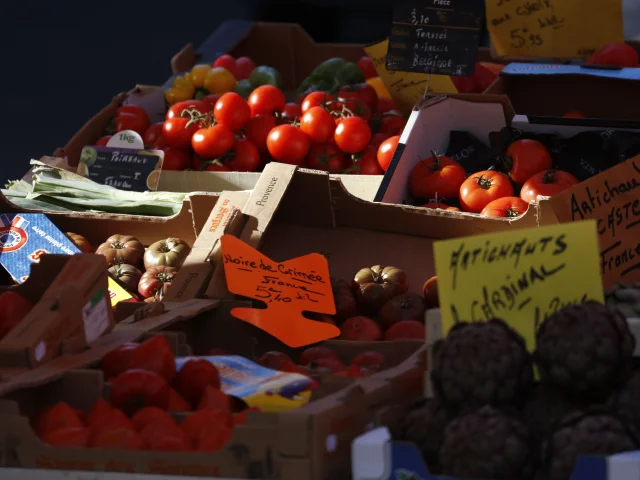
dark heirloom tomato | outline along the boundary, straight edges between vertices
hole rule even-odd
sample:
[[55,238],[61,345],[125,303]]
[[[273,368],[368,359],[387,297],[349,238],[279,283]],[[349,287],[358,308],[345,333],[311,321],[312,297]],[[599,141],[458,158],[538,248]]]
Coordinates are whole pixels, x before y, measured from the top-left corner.
[[117,234],[110,237],[96,249],[96,253],[104,255],[109,266],[120,264],[140,265],[145,252],[144,248],[137,238],[127,235],[121,235]]
[[139,269],[132,265],[124,264],[119,264],[113,266],[108,269],[108,273],[117,281],[129,291],[132,292],[136,292],[138,284],[143,273]]
[[158,241],[148,247],[144,255],[144,265],[146,269],[159,266],[167,266],[176,268],[180,268],[191,250],[186,242],[178,238],[170,238]]
[[357,303],[350,285],[345,280],[331,278],[331,282],[336,310],[336,319],[343,320],[357,315],[358,311]]
[[166,381],[158,374],[150,371],[142,370],[128,370],[114,379],[110,386],[110,398],[112,406],[122,410],[129,415],[144,407],[153,406],[166,410],[168,406],[170,388]]
[[82,253],[93,253],[93,249],[90,243],[84,236],[71,232],[66,232],[65,234],[71,241],[76,247],[80,249]]
[[409,293],[392,298],[384,305],[380,311],[380,323],[385,329],[398,322],[407,320],[424,321],[424,314],[426,309],[424,300],[421,295]]
[[409,287],[407,274],[398,268],[390,266],[384,267],[379,264],[369,268],[364,268],[357,272],[353,280],[352,285],[357,299],[360,305],[369,311],[377,313],[386,302],[393,297],[407,292]]
[[161,300],[171,284],[178,269],[173,267],[164,266],[150,267],[142,276],[138,285],[138,292],[142,298],[147,299],[152,297],[157,300]]

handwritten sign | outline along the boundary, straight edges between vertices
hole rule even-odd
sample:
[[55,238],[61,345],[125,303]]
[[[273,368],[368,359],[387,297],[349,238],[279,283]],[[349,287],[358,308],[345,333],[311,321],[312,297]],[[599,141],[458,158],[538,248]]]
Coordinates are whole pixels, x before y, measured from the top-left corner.
[[387,70],[385,63],[387,48],[389,41],[385,41],[365,47],[364,49],[368,56],[373,60],[376,70],[399,109],[404,114],[409,114],[417,103],[424,97],[428,81],[429,92],[442,93],[458,93],[452,81],[449,76],[439,75],[433,75],[428,79],[429,75],[422,73],[400,72],[395,72]]
[[406,71],[433,74],[472,76],[474,71],[483,19],[482,3],[476,0],[424,0],[400,2],[394,9],[392,27],[389,39],[386,61],[386,68],[391,71]]
[[163,159],[163,152],[154,150],[144,150],[125,148],[118,148],[95,146],[87,146],[82,149],[77,173],[98,183],[115,187],[124,190],[143,192],[149,190],[157,190]]
[[588,56],[608,43],[624,41],[622,6],[622,0],[486,0],[487,27],[490,33],[493,46],[499,56],[516,56],[550,58],[575,58]]
[[221,237],[222,256],[227,285],[230,292],[262,301],[267,305],[267,309],[247,308],[234,308],[231,312],[235,317],[250,323],[272,335],[291,347],[305,346],[338,336],[340,332],[338,328],[329,324],[308,319],[301,315],[303,311],[331,314],[335,314],[336,310],[331,286],[327,260],[322,255],[315,253],[296,258],[283,262],[275,262],[235,237],[227,234]]
[[590,300],[604,302],[602,284],[599,269],[597,239],[594,220],[575,223],[483,235],[436,242],[434,247],[443,329],[445,333],[458,321],[483,321],[499,317],[514,327],[525,339],[530,350],[534,349],[536,327],[547,318],[566,306]]
[[631,283],[640,281],[640,156],[630,159],[615,167],[605,171],[550,199],[554,212],[560,222],[574,222],[587,219],[595,219],[600,242],[600,266],[604,287],[608,288],[619,282]]

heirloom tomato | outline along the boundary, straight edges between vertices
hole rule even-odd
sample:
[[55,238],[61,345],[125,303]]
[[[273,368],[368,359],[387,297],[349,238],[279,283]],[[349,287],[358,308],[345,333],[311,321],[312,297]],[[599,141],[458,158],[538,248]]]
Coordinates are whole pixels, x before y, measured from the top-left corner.
[[509,178],[500,172],[487,170],[476,173],[465,180],[460,187],[459,194],[460,203],[463,210],[468,212],[479,213],[492,201],[504,197],[509,197],[514,195],[514,190]]
[[74,245],[81,250],[82,253],[93,253],[93,249],[90,243],[84,236],[71,232],[66,232],[65,234]]
[[424,321],[424,315],[426,308],[422,296],[414,293],[408,293],[402,295],[396,296],[392,298],[384,304],[380,311],[379,318],[382,327],[386,329],[399,322],[404,321],[411,320],[420,322]]
[[528,203],[536,200],[538,196],[545,196],[550,197],[559,193],[579,183],[574,176],[567,172],[559,170],[547,170],[534,175],[526,181],[522,187],[520,195],[523,200]]
[[374,313],[378,313],[380,309],[387,301],[393,297],[407,292],[409,287],[407,274],[401,269],[391,266],[386,266],[376,265],[371,267],[361,269],[355,274],[352,284],[357,299],[362,307]]
[[589,65],[612,65],[622,67],[629,67],[633,68],[638,66],[639,58],[637,51],[631,46],[623,42],[616,42],[614,43],[609,43],[591,55],[585,63]]
[[145,252],[144,248],[137,238],[127,235],[121,235],[117,234],[110,237],[96,249],[96,253],[104,255],[109,266],[120,264],[127,264],[136,266],[140,265]]
[[143,299],[147,299],[152,297],[158,300],[162,299],[172,282],[178,270],[177,268],[165,266],[158,266],[147,269],[142,276],[138,286],[138,292]]
[[171,237],[166,239],[155,242],[147,248],[144,257],[144,265],[146,269],[159,266],[166,266],[180,268],[191,250],[186,242],[178,238]]
[[439,307],[438,284],[438,280],[437,276],[435,276],[430,278],[424,283],[423,288],[423,296],[427,308],[435,308]]
[[485,208],[481,211],[481,215],[492,217],[498,217],[515,218],[525,213],[529,206],[527,202],[518,197],[503,197],[492,201],[484,207]]
[[331,278],[331,283],[336,309],[336,318],[342,320],[357,315],[358,307],[352,288],[345,280]]
[[125,288],[128,292],[136,292],[139,281],[143,273],[133,265],[123,264],[112,265],[108,270],[109,275]]
[[423,198],[454,198],[458,196],[458,192],[466,177],[466,173],[463,167],[459,163],[447,156],[440,156],[436,152],[432,152],[432,156],[422,160],[412,168],[409,180],[410,191],[414,197]]
[[546,147],[538,141],[530,139],[521,139],[515,141],[509,146],[503,159],[505,170],[514,182],[521,185],[533,175],[537,173],[552,168],[552,159],[550,154]]
[[394,324],[386,331],[383,338],[385,341],[404,340],[426,340],[426,327],[422,321],[405,320]]

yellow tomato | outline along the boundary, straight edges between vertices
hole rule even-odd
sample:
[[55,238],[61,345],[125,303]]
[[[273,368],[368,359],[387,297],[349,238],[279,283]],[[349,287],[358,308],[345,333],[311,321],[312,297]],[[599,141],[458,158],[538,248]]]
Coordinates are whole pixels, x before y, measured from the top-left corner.
[[204,81],[204,87],[209,93],[221,95],[234,90],[236,86],[236,80],[232,73],[221,67],[214,67],[208,72]]
[[380,77],[374,77],[366,80],[366,82],[374,88],[379,98],[391,99],[391,96],[388,91],[384,83]]
[[165,92],[165,97],[168,103],[171,105],[181,101],[192,99],[195,92],[195,89],[191,82],[187,79],[182,77],[178,77],[174,80],[172,88],[171,88]]
[[190,80],[194,87],[199,88],[204,86],[205,79],[209,73],[212,69],[210,65],[204,64],[198,64],[193,67],[190,73]]

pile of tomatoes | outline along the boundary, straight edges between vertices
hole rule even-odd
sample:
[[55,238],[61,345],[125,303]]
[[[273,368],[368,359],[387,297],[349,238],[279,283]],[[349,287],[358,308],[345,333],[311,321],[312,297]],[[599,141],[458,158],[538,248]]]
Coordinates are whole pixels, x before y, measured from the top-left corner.
[[521,139],[511,143],[495,169],[468,173],[457,161],[445,156],[440,156],[433,152],[431,156],[420,161],[412,170],[409,183],[410,191],[414,197],[429,200],[423,207],[482,214],[483,216],[515,218],[525,213],[530,203],[540,196],[551,197],[577,184],[578,180],[570,173],[553,168],[552,156],[542,143],[532,139]]
[[[284,93],[274,85],[264,85],[255,89],[246,100],[233,91],[220,96],[212,94],[198,100],[189,100],[177,103],[169,108],[164,122],[151,125],[144,109],[132,105],[122,106],[116,112],[116,130],[134,130],[142,136],[146,147],[165,151],[163,170],[191,170],[258,172],[267,162],[274,161],[336,173],[383,174],[391,160],[406,120],[395,108],[393,101],[385,98],[379,99],[375,89],[366,83],[344,87],[334,93],[314,91],[300,97],[298,102],[287,102]],[[100,138],[96,145],[106,145],[110,137]]]

